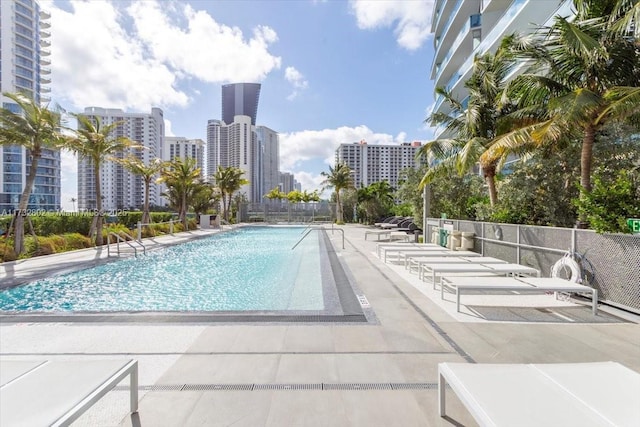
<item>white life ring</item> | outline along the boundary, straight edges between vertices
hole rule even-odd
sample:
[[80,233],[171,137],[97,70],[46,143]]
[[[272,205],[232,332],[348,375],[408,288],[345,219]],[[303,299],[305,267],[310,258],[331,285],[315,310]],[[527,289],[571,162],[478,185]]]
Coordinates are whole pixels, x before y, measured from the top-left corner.
[[571,275],[568,280],[575,283],[581,283],[582,281],[580,266],[578,264],[572,257],[568,256],[564,256],[554,264],[551,271],[551,277],[555,278],[559,276],[561,271],[564,271],[565,268],[569,268],[571,272]]

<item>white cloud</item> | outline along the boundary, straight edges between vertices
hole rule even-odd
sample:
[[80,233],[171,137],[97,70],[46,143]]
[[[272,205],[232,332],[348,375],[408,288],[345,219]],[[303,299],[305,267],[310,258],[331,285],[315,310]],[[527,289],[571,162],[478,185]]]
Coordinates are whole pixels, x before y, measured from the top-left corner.
[[324,159],[325,164],[334,165],[335,151],[341,143],[350,143],[364,140],[371,144],[386,144],[396,142],[392,136],[387,134],[375,133],[366,126],[362,125],[355,127],[341,127],[336,129],[308,130],[297,132],[280,134],[280,152],[281,170],[295,170],[304,162],[314,159]]
[[421,47],[430,34],[431,18],[434,4],[434,0],[419,1],[401,0],[350,0],[350,6],[357,19],[357,24],[360,29],[372,29],[393,27],[397,43],[402,47],[408,50],[415,50]]
[[289,100],[293,100],[300,92],[308,87],[308,82],[300,72],[295,68],[290,66],[285,69],[285,78],[288,82],[292,84],[294,91],[286,98]]
[[205,82],[224,83],[231,81],[262,81],[272,70],[280,68],[281,59],[271,54],[268,47],[278,39],[275,31],[268,27],[256,27],[251,37],[247,39],[239,28],[219,24],[207,13],[177,2],[135,1],[127,8],[123,8],[123,3],[97,0],[87,1],[71,0],[70,12],[48,4],[52,17],[51,41],[52,61],[53,98],[62,104],[68,102],[77,108],[89,106],[113,107],[148,111],[151,106],[168,107],[186,107],[196,92],[189,93],[179,85],[182,81],[194,78]]

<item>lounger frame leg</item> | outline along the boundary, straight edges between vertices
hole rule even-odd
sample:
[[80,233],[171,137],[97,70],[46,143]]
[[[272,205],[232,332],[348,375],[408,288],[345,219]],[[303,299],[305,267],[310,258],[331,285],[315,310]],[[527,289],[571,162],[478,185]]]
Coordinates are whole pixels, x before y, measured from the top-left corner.
[[138,410],[138,364],[136,360],[133,368],[130,372],[130,403],[131,413],[136,413]]
[[594,316],[598,316],[597,315],[598,306],[597,308],[598,301],[598,291],[595,289],[593,289],[592,292],[592,312]]
[[444,378],[442,374],[439,374],[438,381],[438,395],[439,409],[439,413],[440,417],[444,417],[446,414],[446,402],[445,387],[446,383]]

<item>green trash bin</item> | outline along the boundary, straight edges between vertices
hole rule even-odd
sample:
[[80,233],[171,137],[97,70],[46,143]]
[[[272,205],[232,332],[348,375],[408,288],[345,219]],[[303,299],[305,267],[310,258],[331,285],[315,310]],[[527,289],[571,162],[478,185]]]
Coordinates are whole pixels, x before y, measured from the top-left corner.
[[439,233],[439,245],[443,247],[446,247],[447,245],[448,234],[448,230],[444,229],[445,228],[440,228]]

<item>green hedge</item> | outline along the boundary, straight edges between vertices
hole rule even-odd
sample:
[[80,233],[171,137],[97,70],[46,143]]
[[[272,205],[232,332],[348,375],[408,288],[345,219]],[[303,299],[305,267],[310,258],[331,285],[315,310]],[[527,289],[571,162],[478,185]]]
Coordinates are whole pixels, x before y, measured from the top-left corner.
[[[78,233],[84,235],[88,235],[93,218],[93,213],[87,212],[88,213],[69,212],[65,213],[51,212],[30,216],[36,235],[41,236],[46,236],[69,233]],[[105,224],[121,224],[132,230],[137,228],[137,224],[142,218],[142,212],[136,211],[128,211],[113,215],[105,215]],[[152,212],[151,215],[152,222],[166,222],[175,217],[173,213],[167,212]],[[0,231],[5,232],[10,225],[12,217],[10,215],[0,216]],[[28,224],[25,224],[25,233],[30,234]]]

